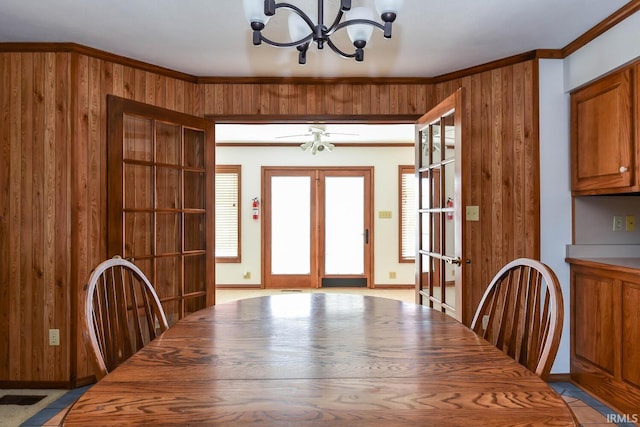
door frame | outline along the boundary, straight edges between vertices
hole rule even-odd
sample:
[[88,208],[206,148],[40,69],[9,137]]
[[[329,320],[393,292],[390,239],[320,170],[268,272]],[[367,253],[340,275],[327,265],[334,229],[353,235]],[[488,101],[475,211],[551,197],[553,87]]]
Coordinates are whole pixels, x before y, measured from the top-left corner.
[[[466,263],[462,261],[464,250],[463,246],[464,220],[462,206],[462,166],[463,139],[462,135],[463,123],[463,114],[462,89],[458,89],[421,117],[415,122],[416,134],[416,155],[415,159],[416,175],[418,182],[418,208],[416,225],[416,303],[426,305],[432,308],[437,304],[440,311],[447,313],[461,322],[465,315],[463,301],[463,277]],[[431,165],[422,166],[421,139],[422,131],[448,114],[453,111],[455,134],[455,143],[454,188],[453,207],[446,207],[444,201],[445,193],[441,191],[437,196],[441,199],[437,203],[437,208],[432,209],[432,200],[426,208],[422,204],[423,183],[421,178],[423,173],[431,176]],[[431,211],[439,215],[449,212],[453,213],[454,223],[454,239],[455,253],[453,257],[431,252],[429,248],[423,250],[423,215],[429,216]],[[434,295],[432,282],[426,279],[423,270],[423,256],[427,257],[430,265],[432,257],[438,259],[440,268],[436,272],[440,286],[440,295]],[[446,283],[445,264],[456,264],[454,276],[455,298],[454,307],[446,303]],[[445,235],[441,220],[438,234],[442,240]],[[433,235],[433,224],[428,220],[429,236]],[[446,178],[441,178],[439,185],[442,191]],[[434,274],[433,268],[429,267],[428,273],[429,277]],[[429,193],[429,197],[433,198],[435,194]]]
[[[355,172],[354,176],[365,176],[364,224],[365,230],[368,230],[368,241],[364,245],[364,274],[350,277],[362,277],[366,279],[368,288],[373,288],[374,266],[373,260],[374,256],[374,170],[373,166],[322,166],[318,167],[308,166],[263,166],[261,174],[262,179],[261,187],[263,214],[261,218],[261,249],[262,253],[261,282],[261,288],[271,288],[268,284],[268,270],[271,260],[270,253],[271,231],[268,225],[271,219],[270,190],[267,177],[273,172],[282,171],[292,175],[299,174],[304,176],[311,175],[317,182],[324,176],[349,176],[348,174],[340,175],[339,172]],[[306,288],[320,288],[322,277],[344,277],[344,275],[324,276],[324,250],[325,244],[324,229],[324,216],[321,210],[324,206],[324,186],[312,187],[311,192],[312,213],[311,224],[311,271],[309,284]],[[303,279],[297,275],[293,275],[276,288],[301,288],[300,284]],[[331,171],[338,174],[332,175]]]

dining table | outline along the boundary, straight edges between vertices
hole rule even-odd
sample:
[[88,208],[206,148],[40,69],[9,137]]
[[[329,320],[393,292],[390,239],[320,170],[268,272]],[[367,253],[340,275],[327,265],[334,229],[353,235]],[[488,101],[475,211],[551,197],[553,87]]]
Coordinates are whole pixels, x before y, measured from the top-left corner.
[[76,401],[64,418],[64,426],[116,426],[137,425],[160,426],[386,426],[577,426],[567,403],[547,383],[448,315],[424,306],[381,297],[332,293],[284,292],[282,294],[245,299],[211,306],[186,316],[95,384]]

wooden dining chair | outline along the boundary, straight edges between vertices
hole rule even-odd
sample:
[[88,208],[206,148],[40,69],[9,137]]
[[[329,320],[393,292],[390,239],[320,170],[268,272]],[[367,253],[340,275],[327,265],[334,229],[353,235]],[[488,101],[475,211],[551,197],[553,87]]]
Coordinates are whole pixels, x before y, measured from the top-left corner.
[[557,352],[562,331],[564,312],[563,299],[560,284],[554,272],[546,265],[536,260],[521,258],[508,263],[500,270],[491,281],[482,298],[471,325],[472,330],[521,364],[545,380],[548,376]]
[[168,323],[160,302],[152,285],[142,271],[131,262],[119,257],[115,257],[101,263],[93,270],[86,286],[86,296],[84,312],[84,336],[90,355],[95,359],[98,379],[102,378],[124,361],[169,328]]

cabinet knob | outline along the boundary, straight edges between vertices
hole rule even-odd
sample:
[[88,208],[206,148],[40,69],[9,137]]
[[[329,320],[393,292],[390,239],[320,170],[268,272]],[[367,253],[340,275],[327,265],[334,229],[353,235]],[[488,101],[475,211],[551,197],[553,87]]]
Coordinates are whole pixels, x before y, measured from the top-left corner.
[[628,168],[624,166],[621,166],[619,169],[620,173],[624,173],[628,171]]

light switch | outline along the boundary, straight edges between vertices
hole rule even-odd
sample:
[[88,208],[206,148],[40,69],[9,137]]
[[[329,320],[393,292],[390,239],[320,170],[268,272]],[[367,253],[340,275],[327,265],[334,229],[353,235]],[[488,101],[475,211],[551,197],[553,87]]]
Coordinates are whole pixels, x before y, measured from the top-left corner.
[[466,220],[469,221],[479,221],[479,206],[466,206]]
[[392,217],[392,212],[390,211],[379,211],[378,213],[378,217],[381,219],[391,219]]

